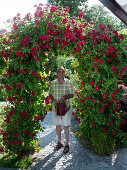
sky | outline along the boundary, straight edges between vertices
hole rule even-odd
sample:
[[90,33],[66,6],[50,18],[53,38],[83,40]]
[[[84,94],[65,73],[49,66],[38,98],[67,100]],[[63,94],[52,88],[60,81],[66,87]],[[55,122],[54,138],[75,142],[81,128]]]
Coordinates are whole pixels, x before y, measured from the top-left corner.
[[[29,14],[29,12],[33,14],[34,13],[36,8],[33,6],[36,4],[42,3],[43,4],[47,4],[47,0],[1,0],[0,5],[0,29],[6,29],[6,25],[7,26],[4,22],[8,20],[9,19],[14,19],[12,18],[16,16],[16,14],[20,13],[23,18],[28,12]],[[98,4],[103,5],[97,0],[89,0],[89,6],[91,6],[95,4]]]

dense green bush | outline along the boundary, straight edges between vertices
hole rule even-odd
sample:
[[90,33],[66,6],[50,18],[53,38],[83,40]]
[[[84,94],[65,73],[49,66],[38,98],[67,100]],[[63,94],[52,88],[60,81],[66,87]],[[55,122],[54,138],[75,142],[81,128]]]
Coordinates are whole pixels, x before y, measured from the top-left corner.
[[90,134],[90,139],[91,147],[94,153],[100,156],[107,156],[111,154],[112,154],[113,150],[114,152],[115,144],[115,140],[116,140],[114,135],[110,132],[109,131],[103,132],[102,131],[102,130],[98,128],[99,129],[93,129]]

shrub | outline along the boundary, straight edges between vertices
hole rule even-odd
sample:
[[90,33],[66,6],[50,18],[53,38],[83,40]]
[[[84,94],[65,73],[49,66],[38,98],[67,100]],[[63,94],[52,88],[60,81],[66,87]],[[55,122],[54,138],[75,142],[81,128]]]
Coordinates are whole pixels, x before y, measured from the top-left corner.
[[91,147],[94,153],[100,156],[107,156],[111,154],[112,154],[113,151],[115,147],[115,140],[116,140],[114,135],[110,132],[109,131],[103,132],[98,128],[99,129],[93,129],[90,134],[90,139]]

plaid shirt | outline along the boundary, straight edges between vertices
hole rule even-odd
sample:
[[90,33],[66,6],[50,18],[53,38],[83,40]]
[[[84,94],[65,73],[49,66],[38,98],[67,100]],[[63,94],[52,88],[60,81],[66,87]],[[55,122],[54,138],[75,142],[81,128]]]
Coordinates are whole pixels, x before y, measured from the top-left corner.
[[[59,101],[61,97],[66,95],[73,94],[74,94],[73,85],[71,81],[67,79],[64,79],[63,83],[61,85],[58,80],[57,78],[56,80],[52,81],[51,86],[49,88],[49,94],[51,94],[57,102],[58,101]],[[66,106],[67,107],[71,106],[71,99],[67,99],[65,100]],[[55,109],[54,104],[53,103],[52,108],[54,111]]]

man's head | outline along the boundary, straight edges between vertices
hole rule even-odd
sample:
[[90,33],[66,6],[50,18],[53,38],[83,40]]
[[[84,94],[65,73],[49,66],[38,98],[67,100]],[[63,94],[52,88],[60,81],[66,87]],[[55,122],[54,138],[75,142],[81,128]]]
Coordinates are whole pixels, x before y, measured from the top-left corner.
[[58,79],[64,79],[66,72],[67,71],[63,68],[65,67],[59,66],[56,73],[57,73]]

